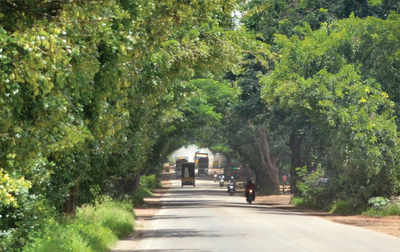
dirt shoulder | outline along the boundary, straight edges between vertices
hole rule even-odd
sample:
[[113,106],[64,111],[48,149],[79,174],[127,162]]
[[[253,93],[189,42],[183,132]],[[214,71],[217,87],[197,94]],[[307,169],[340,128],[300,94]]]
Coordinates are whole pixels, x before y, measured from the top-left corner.
[[290,204],[291,195],[270,195],[268,196],[258,196],[255,203],[283,209],[290,209],[303,212],[305,214],[309,215],[318,216],[331,221],[343,224],[351,225],[360,227],[395,236],[400,238],[400,216],[378,217],[358,216],[342,216],[332,215],[327,212],[298,209],[294,206]]
[[327,216],[323,217],[331,221],[349,225],[358,226],[360,227],[395,236],[400,238],[400,216],[394,216],[384,217],[376,218],[378,217],[356,216]]
[[134,211],[137,225],[140,226],[140,224],[149,219],[156,214],[160,207],[160,200],[167,191],[171,184],[170,181],[162,181],[162,188],[153,190],[152,195],[151,197],[145,198],[145,203],[143,206],[139,207],[134,207]]
[[154,190],[151,197],[145,198],[145,204],[140,207],[136,207],[133,209],[135,214],[135,232],[129,236],[125,238],[120,240],[109,252],[134,252],[138,245],[138,238],[142,237],[144,232],[151,228],[146,220],[150,220],[157,212],[160,208],[160,200],[167,191],[170,186],[170,181],[162,181],[162,188]]

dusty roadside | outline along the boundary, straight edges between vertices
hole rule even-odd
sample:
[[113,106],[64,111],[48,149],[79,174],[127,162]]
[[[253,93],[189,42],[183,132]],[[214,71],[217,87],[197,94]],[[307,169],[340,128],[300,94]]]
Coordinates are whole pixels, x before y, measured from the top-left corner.
[[[377,218],[362,216],[338,216],[332,215],[327,212],[298,209],[294,206],[290,204],[291,195],[286,194],[284,195],[257,196],[255,203],[273,208],[278,208],[287,211],[295,211],[304,213],[306,215],[317,216],[333,222],[356,226],[395,236],[400,238],[400,217],[391,217]],[[111,251],[112,252],[133,252],[138,246],[139,241],[142,236],[151,229],[149,220],[159,211],[161,199],[171,185],[170,181],[166,180],[162,182],[162,188],[154,191],[153,196],[145,199],[146,204],[142,207],[138,208],[134,208],[136,218],[135,233],[128,237],[119,241]]]
[[154,190],[152,196],[148,198],[145,198],[145,205],[140,207],[134,208],[135,218],[136,219],[135,224],[135,232],[129,236],[125,238],[120,240],[109,252],[133,252],[137,248],[138,238],[140,238],[146,230],[151,229],[146,221],[152,218],[156,214],[160,207],[160,200],[167,191],[171,183],[166,180],[162,182],[162,188]]
[[139,228],[141,224],[143,224],[145,220],[149,219],[156,214],[156,213],[160,207],[160,200],[162,197],[166,192],[170,186],[171,182],[167,180],[163,180],[161,186],[162,184],[162,188],[158,189],[156,189],[151,193],[153,194],[151,197],[145,198],[145,205],[140,207],[134,207],[134,211],[136,219],[136,224]]
[[260,204],[266,205],[283,209],[290,209],[303,212],[310,215],[317,216],[327,219],[327,220],[339,223],[356,226],[360,227],[395,236],[400,238],[400,216],[380,217],[371,217],[358,215],[356,216],[342,216],[332,215],[327,212],[313,211],[300,209],[296,209],[290,202],[291,195],[272,195],[268,196],[258,196],[255,203]]

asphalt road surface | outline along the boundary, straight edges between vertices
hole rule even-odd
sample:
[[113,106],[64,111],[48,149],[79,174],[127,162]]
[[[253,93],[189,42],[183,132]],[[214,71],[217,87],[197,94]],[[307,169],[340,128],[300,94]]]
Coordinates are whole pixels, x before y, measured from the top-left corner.
[[216,251],[221,252],[256,252],[261,251],[282,252],[400,252],[400,239],[395,237],[352,226],[335,223],[316,216],[308,216],[300,212],[295,212],[264,205],[246,204],[243,194],[228,195],[225,188],[219,188],[217,184],[211,181],[198,180],[196,188],[190,186],[180,187],[179,181],[173,181],[173,187],[162,197],[162,207],[152,218],[147,221],[145,227],[140,230],[140,235],[132,241],[125,240],[120,242],[113,251],[118,252],[136,251],[141,252],[171,252],[175,251],[202,252]]

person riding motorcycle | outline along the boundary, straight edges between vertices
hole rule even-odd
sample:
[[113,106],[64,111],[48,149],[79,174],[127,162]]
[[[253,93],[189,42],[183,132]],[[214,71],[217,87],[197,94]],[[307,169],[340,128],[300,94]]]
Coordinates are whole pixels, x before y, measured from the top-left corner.
[[251,179],[248,179],[248,181],[245,188],[245,195],[247,199],[249,195],[249,191],[252,190],[253,192],[253,199],[254,197],[253,201],[255,198],[255,186]]
[[232,196],[233,194],[236,190],[236,182],[234,176],[231,176],[229,182],[228,187],[227,185],[227,190]]

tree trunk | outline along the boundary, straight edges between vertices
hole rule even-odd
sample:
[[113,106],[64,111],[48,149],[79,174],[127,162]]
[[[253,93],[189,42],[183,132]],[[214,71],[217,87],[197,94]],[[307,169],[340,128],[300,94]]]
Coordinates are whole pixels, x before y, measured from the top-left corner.
[[272,184],[271,186],[274,194],[275,193],[279,193],[280,190],[279,169],[277,166],[277,161],[278,163],[279,158],[271,156],[269,143],[267,134],[265,130],[266,129],[260,128],[258,129],[259,137],[256,141],[258,145],[258,148],[260,156],[261,162],[268,175],[270,178]]
[[76,202],[78,195],[79,188],[79,184],[77,182],[76,185],[71,188],[67,199],[64,203],[63,210],[66,215],[70,215],[74,216],[76,212]]
[[304,166],[303,160],[301,158],[301,145],[303,141],[303,136],[299,136],[296,132],[292,132],[290,136],[289,145],[291,152],[291,161],[290,176],[290,180],[291,192],[295,195],[299,194],[298,193],[297,186],[297,177],[296,168]]

